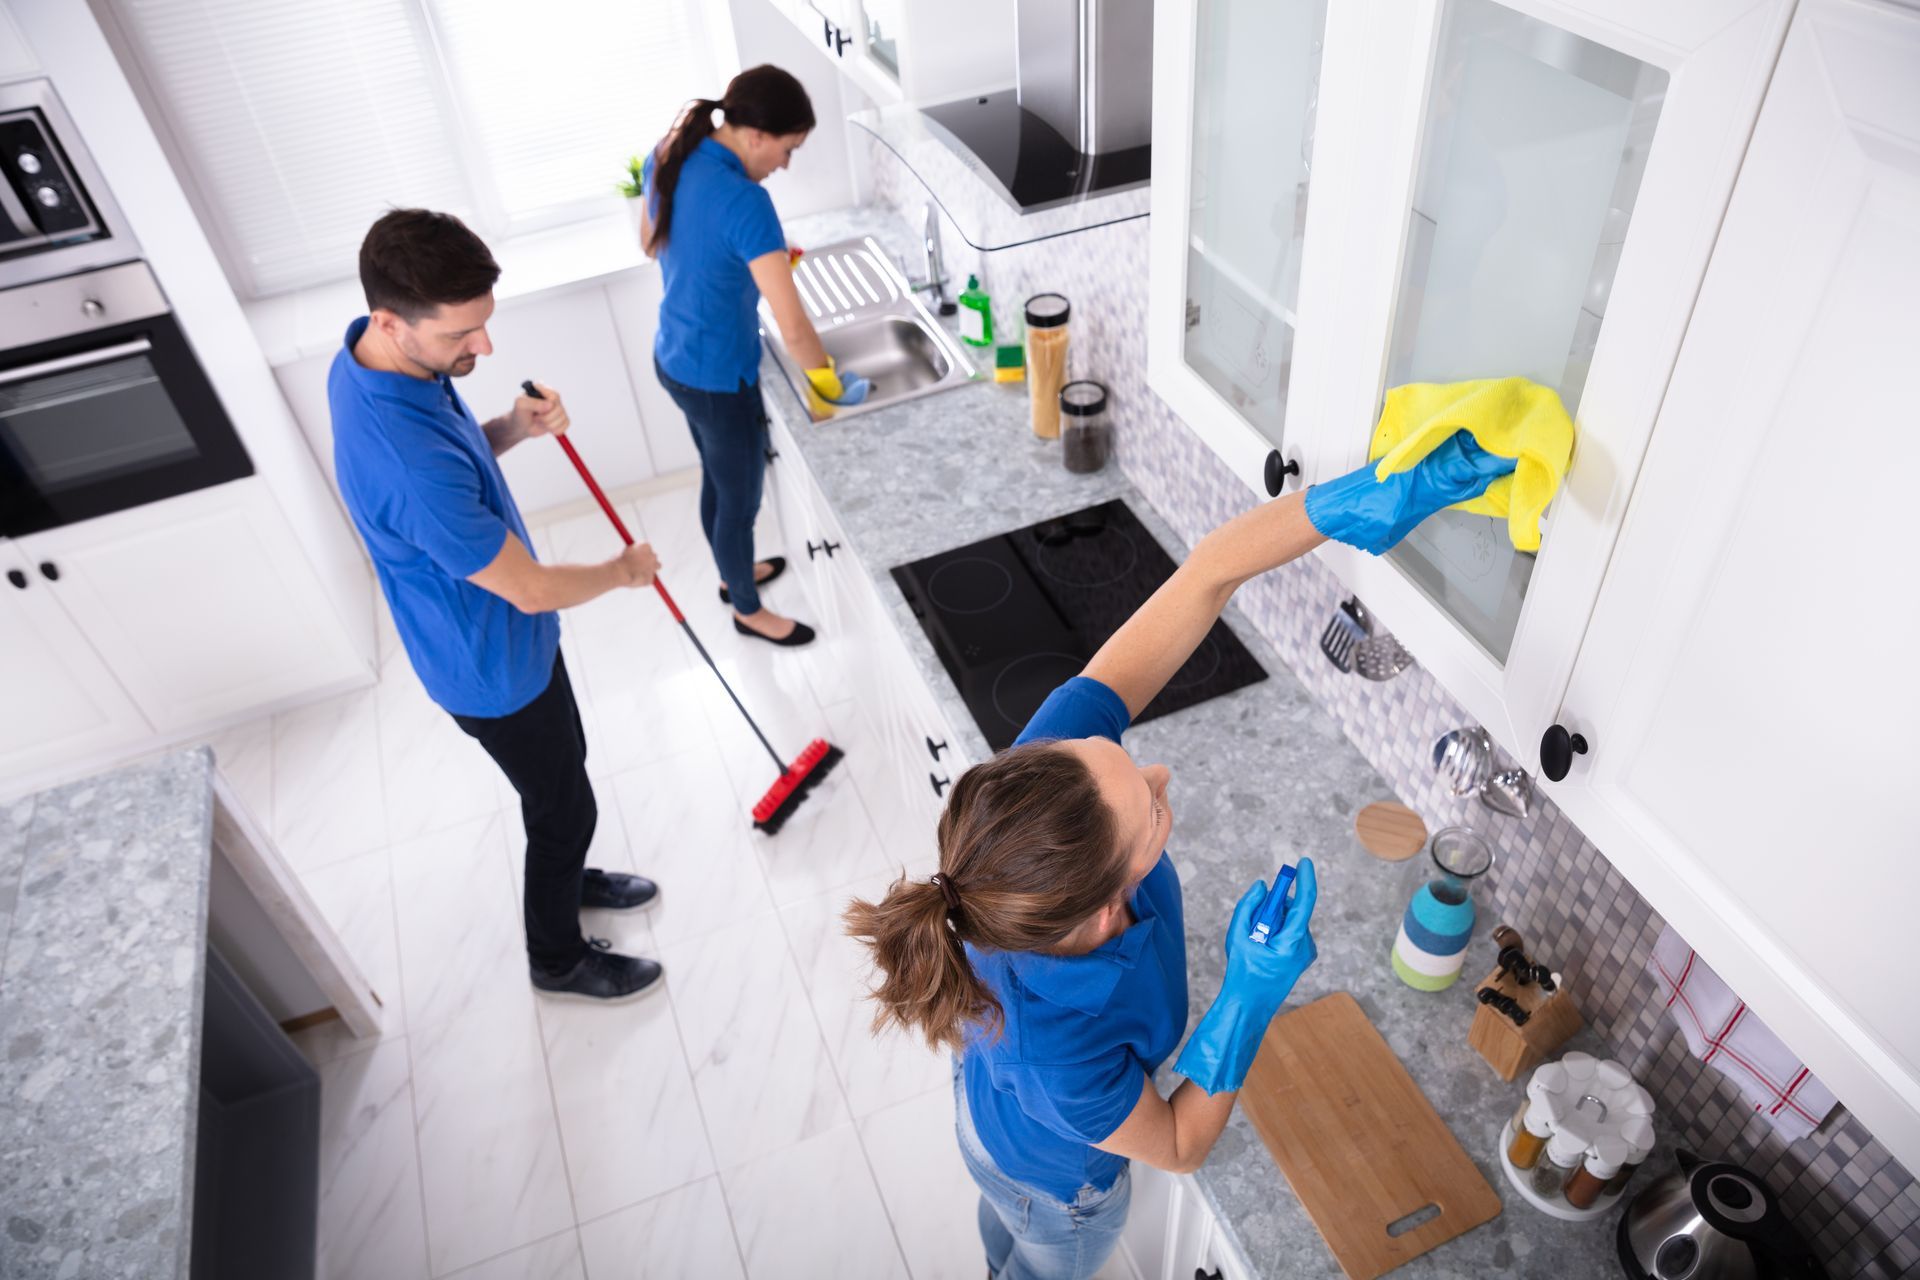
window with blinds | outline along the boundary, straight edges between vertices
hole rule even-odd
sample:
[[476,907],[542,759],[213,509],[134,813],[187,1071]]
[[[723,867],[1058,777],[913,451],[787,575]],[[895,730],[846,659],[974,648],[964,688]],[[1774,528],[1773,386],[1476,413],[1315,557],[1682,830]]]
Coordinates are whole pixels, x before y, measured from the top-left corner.
[[499,237],[605,213],[625,159],[658,139],[686,98],[718,93],[717,73],[692,0],[324,0],[106,0],[193,186],[239,293],[259,297],[354,275],[356,251],[368,225],[390,206],[426,206],[457,213],[485,236]]

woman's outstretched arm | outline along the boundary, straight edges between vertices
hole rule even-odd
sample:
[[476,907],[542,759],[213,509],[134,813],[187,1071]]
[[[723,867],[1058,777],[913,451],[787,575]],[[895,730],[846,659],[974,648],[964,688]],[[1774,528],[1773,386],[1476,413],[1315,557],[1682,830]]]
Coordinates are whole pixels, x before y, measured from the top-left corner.
[[1131,715],[1137,716],[1195,651],[1238,587],[1251,578],[1299,557],[1326,540],[1306,517],[1303,492],[1296,492],[1258,506],[1214,529],[1195,546],[1191,555],[1136,613],[1113,634],[1090,661],[1084,673],[1113,689],[1124,701]]

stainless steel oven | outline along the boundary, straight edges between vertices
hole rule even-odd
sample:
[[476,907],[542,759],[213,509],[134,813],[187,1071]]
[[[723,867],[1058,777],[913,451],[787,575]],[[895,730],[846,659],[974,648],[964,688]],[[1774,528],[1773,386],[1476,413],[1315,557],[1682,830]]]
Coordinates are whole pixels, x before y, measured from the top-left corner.
[[253,469],[238,435],[90,159],[46,81],[0,87],[0,537],[30,534],[250,475]]
[[145,263],[137,262],[0,292],[0,535],[21,536],[251,475],[253,468],[230,421]]

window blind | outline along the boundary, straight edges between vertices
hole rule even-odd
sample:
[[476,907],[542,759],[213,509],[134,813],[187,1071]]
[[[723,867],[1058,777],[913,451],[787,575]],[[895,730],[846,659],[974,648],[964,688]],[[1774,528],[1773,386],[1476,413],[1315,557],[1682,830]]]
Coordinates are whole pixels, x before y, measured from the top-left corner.
[[115,10],[175,138],[183,149],[239,292],[255,297],[354,275],[358,246],[369,224],[391,205],[422,205],[469,215],[473,203],[450,144],[443,97],[421,48],[425,28],[411,0],[113,0]]
[[625,159],[661,137],[686,99],[721,89],[693,0],[326,0],[107,0],[179,152],[239,294],[256,298],[355,275],[358,246],[369,224],[390,206],[423,206],[456,213],[488,239],[610,211]]
[[550,223],[573,213],[606,208],[627,156],[643,152],[666,132],[680,107],[691,97],[720,95],[712,64],[685,0],[544,0],[532,7],[523,0],[426,0],[470,141],[491,190],[483,193],[511,229]]

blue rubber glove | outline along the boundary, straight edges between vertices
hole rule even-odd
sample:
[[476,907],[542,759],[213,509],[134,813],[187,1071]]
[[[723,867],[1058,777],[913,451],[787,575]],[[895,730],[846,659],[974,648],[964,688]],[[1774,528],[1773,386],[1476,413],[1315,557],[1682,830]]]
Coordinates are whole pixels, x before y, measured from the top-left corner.
[[1210,1094],[1241,1089],[1268,1025],[1296,983],[1318,954],[1309,929],[1317,895],[1317,881],[1311,858],[1300,859],[1293,900],[1282,928],[1263,945],[1250,940],[1253,922],[1268,889],[1264,881],[1255,881],[1237,903],[1226,937],[1227,971],[1219,993],[1184,1047],[1173,1068]]
[[1460,430],[1408,470],[1377,481],[1373,462],[1337,479],[1309,487],[1305,500],[1305,512],[1314,528],[1328,538],[1376,555],[1392,547],[1417,525],[1443,508],[1480,496],[1494,480],[1515,470],[1518,460],[1489,453],[1479,447],[1469,431]]

